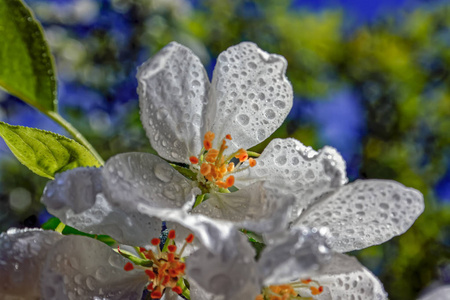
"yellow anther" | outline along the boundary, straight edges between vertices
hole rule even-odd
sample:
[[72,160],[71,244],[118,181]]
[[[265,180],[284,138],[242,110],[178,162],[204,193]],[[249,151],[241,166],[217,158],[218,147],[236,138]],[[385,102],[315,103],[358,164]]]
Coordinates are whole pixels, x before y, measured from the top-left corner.
[[207,140],[212,142],[214,140],[215,136],[215,134],[213,132],[209,131],[207,132],[206,132],[204,136],[204,140]]
[[228,164],[227,170],[228,172],[232,172],[234,169],[234,163],[232,162]]
[[211,165],[207,163],[203,163],[200,168],[200,173],[204,176],[208,176],[206,175],[210,174],[211,170]]
[[250,167],[252,167],[256,166],[257,163],[255,159],[251,158],[249,158],[249,163]]

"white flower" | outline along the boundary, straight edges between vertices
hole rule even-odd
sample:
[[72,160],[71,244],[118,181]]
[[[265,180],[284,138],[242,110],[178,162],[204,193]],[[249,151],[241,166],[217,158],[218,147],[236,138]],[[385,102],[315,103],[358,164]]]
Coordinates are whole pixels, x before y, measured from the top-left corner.
[[[380,281],[354,258],[349,256],[331,251],[326,244],[326,230],[310,230],[297,228],[279,235],[275,240],[271,240],[261,254],[259,260],[255,262],[252,249],[248,249],[245,244],[235,244],[238,251],[238,260],[235,264],[235,257],[224,258],[220,255],[209,254],[205,248],[187,257],[187,267],[190,274],[191,296],[197,300],[248,299],[273,299],[268,296],[277,296],[281,299],[289,300],[298,299],[346,299],[385,300],[387,296]],[[211,278],[220,278],[222,284],[218,285],[212,282]]]
[[[203,251],[229,259],[236,256],[236,250],[232,241],[240,240],[242,244],[247,239],[230,224],[212,221],[202,216],[188,215],[181,210],[170,209],[165,216],[169,220],[182,220],[178,225],[178,231],[172,230],[168,234],[167,250],[159,250],[159,239],[152,239],[153,247],[137,248],[140,257],[131,258],[131,262],[122,256],[129,257],[125,250],[118,250],[121,255],[105,244],[94,239],[81,236],[65,236],[53,231],[11,229],[0,235],[0,294],[7,299],[43,299],[50,300],[79,299],[140,299],[145,288],[152,292],[152,299],[170,295],[175,296],[183,292],[181,280],[188,277],[183,260],[185,247],[198,238],[197,251]],[[193,232],[187,235],[181,234],[182,243],[174,244],[175,234],[180,236],[180,228],[183,233]]]

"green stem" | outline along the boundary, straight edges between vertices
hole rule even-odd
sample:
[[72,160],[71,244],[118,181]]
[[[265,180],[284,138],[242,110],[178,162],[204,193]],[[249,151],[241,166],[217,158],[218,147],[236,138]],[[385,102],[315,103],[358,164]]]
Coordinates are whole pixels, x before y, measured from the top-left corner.
[[55,231],[60,233],[62,234],[63,229],[64,231],[65,225],[63,222],[60,222],[56,228]]
[[74,139],[89,150],[102,165],[104,164],[104,160],[102,158],[94,148],[85,138],[81,133],[66,120],[60,115],[58,113],[51,111],[43,111],[44,115],[45,114],[60,125],[73,136]]
[[260,154],[256,152],[251,151],[247,151],[247,154],[251,157],[258,157],[262,154]]

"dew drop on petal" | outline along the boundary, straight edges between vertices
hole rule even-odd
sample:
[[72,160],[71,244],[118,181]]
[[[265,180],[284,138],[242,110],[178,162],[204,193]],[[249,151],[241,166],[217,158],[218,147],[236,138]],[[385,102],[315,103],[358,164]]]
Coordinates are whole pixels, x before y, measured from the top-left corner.
[[154,172],[156,177],[163,182],[169,182],[172,178],[173,176],[173,172],[169,165],[163,164],[157,164],[154,168]]

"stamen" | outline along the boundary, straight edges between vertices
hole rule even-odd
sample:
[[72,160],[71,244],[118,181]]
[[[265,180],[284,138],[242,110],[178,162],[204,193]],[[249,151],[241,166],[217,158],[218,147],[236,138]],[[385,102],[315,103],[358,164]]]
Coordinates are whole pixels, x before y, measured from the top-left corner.
[[229,172],[233,172],[234,168],[234,163],[232,162],[228,164],[227,171]]
[[181,287],[177,286],[176,286],[172,288],[172,291],[178,294],[182,294],[182,291]]
[[175,230],[170,230],[168,236],[169,239],[171,240],[175,239],[176,235]]
[[192,164],[198,164],[199,161],[197,157],[193,156],[192,155],[189,159]]
[[169,252],[173,252],[172,253],[176,251],[177,250],[177,246],[175,245],[169,245],[168,248]]
[[239,149],[237,154],[234,156],[239,159],[240,162],[243,162],[247,160],[248,159],[248,155],[246,151],[247,150],[240,148],[242,149]]
[[156,274],[151,270],[147,269],[148,270],[145,270],[146,275],[151,279],[152,279],[152,280],[156,278]]
[[151,244],[155,246],[159,246],[160,242],[160,239],[158,238],[154,238],[151,240]]
[[312,295],[318,295],[322,293],[323,291],[323,287],[321,286],[320,285],[317,289],[317,287],[311,286],[310,288]]
[[250,167],[252,167],[256,166],[257,163],[255,159],[251,158],[249,158],[249,163]]
[[211,171],[211,165],[207,163],[204,163],[201,165],[200,172],[203,176],[207,176]]
[[154,299],[158,299],[162,297],[162,293],[159,291],[156,290],[151,293],[151,298]]
[[226,180],[227,189],[228,187],[232,187],[234,185],[235,179],[233,175],[230,175]]
[[210,149],[207,153],[205,157],[205,160],[210,163],[215,163],[217,157],[219,153],[220,152],[216,149]]
[[187,244],[188,243],[192,243],[194,239],[194,235],[193,234],[189,234],[187,238],[186,239]]
[[130,271],[134,269],[134,265],[130,262],[127,262],[124,267],[125,272],[126,271]]
[[230,134],[227,134],[225,138],[229,140],[232,140],[232,138]]

